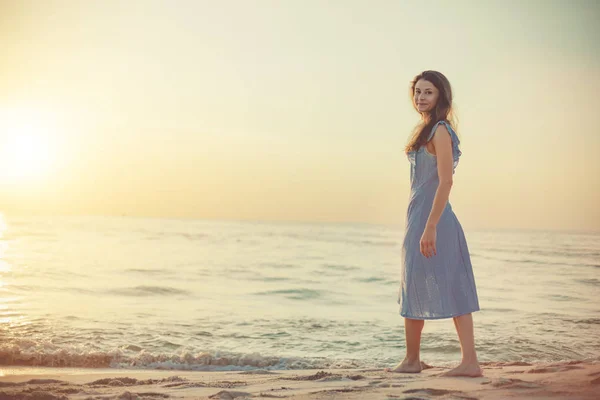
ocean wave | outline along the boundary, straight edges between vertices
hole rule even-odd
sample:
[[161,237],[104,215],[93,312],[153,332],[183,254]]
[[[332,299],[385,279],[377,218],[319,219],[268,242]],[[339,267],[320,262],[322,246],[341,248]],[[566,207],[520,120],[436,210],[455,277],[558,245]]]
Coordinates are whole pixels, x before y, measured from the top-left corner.
[[130,272],[144,274],[149,274],[153,275],[164,274],[166,271],[162,269],[141,268],[140,268],[131,268],[123,270],[126,272]]
[[263,296],[283,296],[290,299],[300,300],[311,299],[322,297],[324,292],[320,290],[306,289],[287,289],[283,290],[276,290],[257,292],[252,294]]
[[131,345],[110,351],[96,351],[79,348],[61,348],[46,342],[42,348],[36,348],[34,341],[23,339],[0,345],[0,364],[10,366],[29,366],[71,368],[120,368],[174,370],[195,370],[204,371],[270,369],[276,370],[326,368],[356,368],[362,366],[356,360],[339,360],[323,358],[282,357],[274,356],[264,356],[258,353],[229,354],[219,351],[212,353],[202,351],[198,352],[183,350],[178,353],[154,353],[143,350],[139,351],[140,347]]
[[600,279],[594,278],[586,278],[582,279],[576,279],[575,281],[580,283],[596,286],[600,285]]
[[155,286],[137,286],[135,287],[121,288],[108,290],[108,293],[117,295],[137,297],[160,295],[162,296],[179,295],[188,295],[191,293],[188,291],[171,287]]
[[336,264],[324,264],[321,266],[327,269],[339,271],[349,271],[358,270],[361,268],[354,266]]

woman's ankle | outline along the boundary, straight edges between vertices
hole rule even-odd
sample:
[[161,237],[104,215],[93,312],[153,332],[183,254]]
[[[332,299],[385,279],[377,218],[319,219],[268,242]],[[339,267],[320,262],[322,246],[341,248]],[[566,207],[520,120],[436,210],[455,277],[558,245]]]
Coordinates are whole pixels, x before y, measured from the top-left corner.
[[470,365],[479,365],[479,363],[477,357],[463,357],[461,360],[461,364]]

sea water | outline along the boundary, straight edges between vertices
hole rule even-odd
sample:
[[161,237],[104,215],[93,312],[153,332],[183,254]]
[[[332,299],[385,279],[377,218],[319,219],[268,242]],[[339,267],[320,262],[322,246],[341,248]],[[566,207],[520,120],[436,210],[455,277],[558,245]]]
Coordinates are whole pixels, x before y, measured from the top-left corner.
[[[89,216],[15,217],[4,215],[0,221],[0,364],[63,367],[217,370],[391,367],[405,356],[404,322],[397,303],[403,227],[365,224],[295,223]],[[475,276],[481,310],[472,314],[479,361],[521,361],[600,360],[600,233],[533,231],[465,231]],[[421,340],[421,361],[444,367],[460,362],[460,345],[452,319],[426,321]]]

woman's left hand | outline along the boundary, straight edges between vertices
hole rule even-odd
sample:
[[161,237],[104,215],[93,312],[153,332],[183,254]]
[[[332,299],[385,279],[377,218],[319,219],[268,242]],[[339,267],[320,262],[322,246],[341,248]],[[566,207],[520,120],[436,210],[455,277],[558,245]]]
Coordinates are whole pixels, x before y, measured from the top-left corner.
[[433,255],[437,255],[436,246],[436,242],[437,230],[435,226],[426,226],[426,227],[420,240],[420,251],[425,257],[429,258],[433,256]]

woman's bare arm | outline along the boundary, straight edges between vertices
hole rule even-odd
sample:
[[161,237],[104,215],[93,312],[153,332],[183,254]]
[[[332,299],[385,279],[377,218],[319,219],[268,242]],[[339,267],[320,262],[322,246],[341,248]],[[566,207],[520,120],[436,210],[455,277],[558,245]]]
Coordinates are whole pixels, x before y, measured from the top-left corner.
[[436,131],[431,141],[434,145],[437,158],[437,165],[439,184],[434,198],[432,208],[426,226],[436,227],[447,203],[453,182],[453,168],[452,139],[445,125],[441,124],[437,126]]

